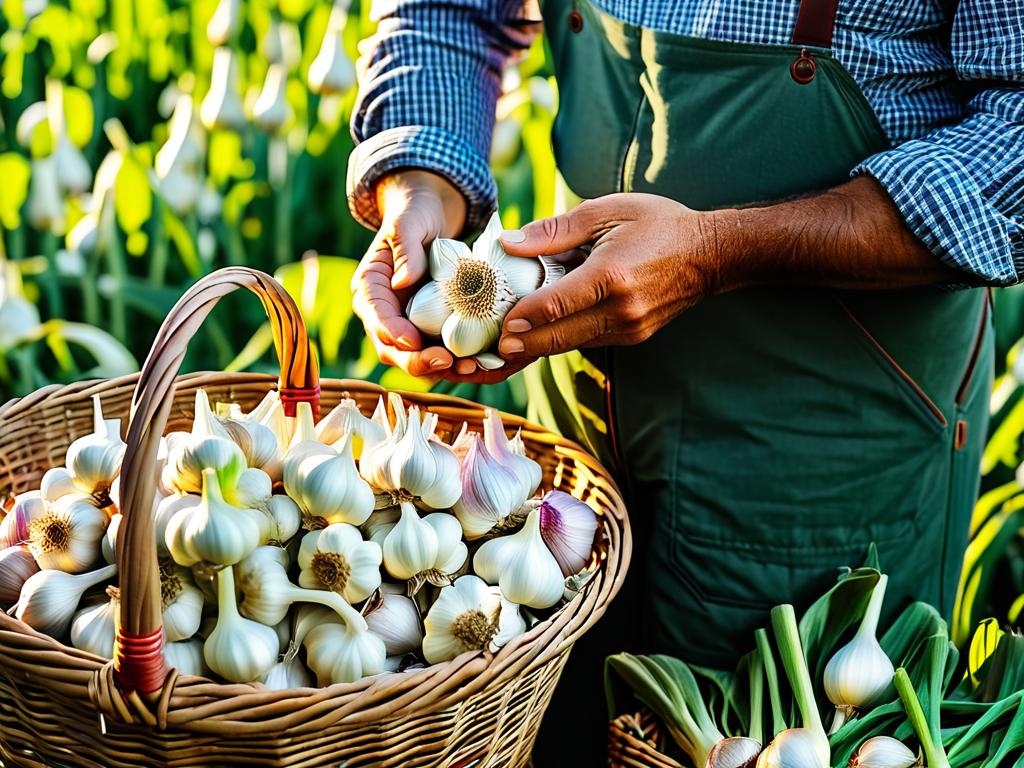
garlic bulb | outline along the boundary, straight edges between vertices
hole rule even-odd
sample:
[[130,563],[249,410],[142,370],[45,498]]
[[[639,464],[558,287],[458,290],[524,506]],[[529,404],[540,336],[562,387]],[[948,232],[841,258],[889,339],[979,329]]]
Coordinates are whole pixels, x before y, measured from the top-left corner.
[[216,419],[212,411],[205,391],[199,389],[196,394],[196,403],[192,431],[187,435],[168,435],[168,457],[163,472],[164,485],[181,493],[199,493],[202,489],[202,472],[207,469],[216,470],[222,485],[230,487],[234,484],[247,465],[241,449],[229,438],[225,429]]
[[194,102],[191,94],[178,94],[170,123],[168,139],[156,153],[155,164],[156,175],[160,180],[165,180],[177,174],[194,178],[201,173],[205,150],[204,143],[205,137],[198,123]]
[[316,439],[322,443],[332,444],[349,435],[354,459],[360,459],[365,446],[372,448],[384,442],[387,437],[385,429],[377,422],[363,415],[353,399],[345,398],[316,425],[315,432]]
[[272,15],[271,22],[262,42],[262,48],[264,56],[268,63],[282,64],[287,71],[292,71],[299,65],[302,56],[300,34],[294,23],[280,21],[277,17]]
[[438,599],[431,607],[424,622],[423,655],[429,663],[435,664],[450,660],[465,652],[486,650],[495,651],[516,636],[526,631],[526,625],[516,605],[502,598],[501,593],[476,576],[468,575],[459,578],[450,586],[442,588]]
[[320,687],[334,684],[354,682],[364,677],[381,673],[385,670],[386,656],[384,642],[370,631],[355,631],[341,624],[325,623],[312,628],[304,639],[308,665],[317,678]]
[[850,768],[914,768],[922,765],[923,760],[913,752],[902,742],[894,738],[886,736],[878,736],[866,740],[851,759]]
[[112,564],[116,562],[117,537],[123,518],[122,514],[116,514],[111,517],[101,541],[101,553],[105,563]]
[[70,640],[72,647],[109,659],[113,657],[116,637],[116,629],[119,619],[119,594],[116,588],[108,588],[109,600],[94,606],[84,608],[76,612],[72,621],[70,631]]
[[711,749],[708,755],[705,768],[754,768],[757,758],[762,750],[762,744],[755,739],[744,737],[727,737],[719,740]]
[[413,600],[403,595],[385,591],[381,596],[381,605],[365,616],[369,629],[383,640],[388,657],[399,656],[417,652],[422,645],[423,633],[419,613]]
[[268,426],[245,418],[229,418],[218,420],[230,439],[239,446],[249,467],[262,470],[275,479],[279,480],[281,471],[281,447],[275,434]]
[[485,351],[497,341],[502,320],[518,300],[561,277],[565,273],[562,266],[546,258],[529,259],[506,256],[499,239],[502,229],[499,217],[495,212],[471,249],[462,242],[440,238],[433,241],[429,255],[429,269],[432,280],[415,294],[406,311],[410,321],[426,334],[441,337],[446,347],[458,357],[469,357]]
[[34,574],[40,570],[38,565],[26,546],[22,545],[16,545],[3,549],[0,553],[0,610],[4,610],[18,600],[24,583]]
[[[154,514],[154,526],[156,538],[158,555],[162,557],[169,555],[166,542],[166,531],[169,523],[180,510],[187,509],[194,509],[200,505],[202,499],[200,495],[184,494],[168,496],[160,502]],[[113,526],[113,519],[110,525]]]
[[41,497],[39,491],[30,491],[17,496],[12,507],[0,522],[0,547],[6,548],[27,542],[32,521],[46,514],[48,510],[48,505]]
[[361,602],[370,596],[381,584],[380,566],[382,561],[381,547],[373,541],[364,541],[358,529],[343,523],[336,523],[319,530],[309,532],[303,537],[298,555],[298,564],[300,569],[299,586],[311,589],[328,589],[341,595],[350,603]]
[[411,582],[410,587],[414,594],[425,582],[438,586],[448,586],[453,576],[465,565],[469,552],[463,538],[462,527],[452,514],[439,512],[428,514],[420,518],[412,504],[404,502],[399,510],[383,510],[375,514],[368,525],[369,537],[385,547],[384,564],[391,576]]
[[263,678],[276,662],[279,654],[279,643],[277,635],[273,628],[242,617],[238,611],[235,591],[234,568],[226,567],[217,573],[218,613],[216,625],[204,644],[204,657],[211,671],[232,682],[250,682]]
[[271,531],[266,543],[283,545],[292,539],[298,531],[301,525],[302,514],[297,504],[288,495],[273,495],[263,506],[271,517]]
[[14,608],[15,616],[36,630],[57,638],[63,637],[67,633],[78,603],[86,590],[113,577],[118,570],[114,564],[83,574],[70,574],[56,570],[42,570],[27,579],[23,586],[18,602]]
[[126,445],[120,437],[120,419],[104,420],[99,395],[93,395],[94,415],[94,432],[76,440],[67,448],[66,465],[74,483],[81,492],[95,496],[104,507],[111,484],[119,472]]
[[241,22],[241,0],[220,0],[208,23],[206,30],[208,42],[215,46],[222,46],[229,42],[239,30]]
[[435,440],[428,440],[422,430],[419,408],[412,406],[406,416],[400,409],[395,413],[401,417],[394,431],[387,440],[375,447],[365,449],[360,464],[361,475],[375,488],[389,493],[398,501],[410,496],[419,499],[424,505],[433,509],[445,509],[451,507],[459,498],[461,491],[458,475],[458,460],[450,447]]
[[204,600],[203,593],[192,582],[191,574],[185,569],[171,562],[165,560],[160,562],[161,599],[163,624],[166,640],[170,642],[177,642],[189,639],[195,635],[201,625]]
[[[519,480],[521,495],[524,500],[533,497],[541,483],[543,475],[540,465],[532,459],[516,451],[506,434],[499,413],[493,409],[487,409],[485,413],[484,426],[484,442],[491,456],[508,469]],[[516,432],[521,445],[521,434]]]
[[[239,131],[244,130],[246,121],[244,108],[239,92],[239,66],[236,53],[230,47],[222,46],[215,49],[210,88],[202,102],[200,109],[201,120],[207,129],[227,129]],[[226,3],[236,3],[240,0],[221,0]]]
[[762,751],[757,760],[756,768],[830,768],[830,752],[828,743],[823,734],[809,728],[791,728],[778,733],[771,743]]
[[261,683],[270,690],[286,690],[312,687],[312,679],[309,672],[297,656],[297,645],[294,650],[289,650],[281,660],[273,666],[267,674],[262,678]]
[[231,487],[226,490],[225,497],[232,505],[249,509],[257,509],[265,506],[272,496],[272,482],[270,477],[260,469],[245,469],[239,476],[237,482]]
[[890,690],[895,671],[892,663],[878,642],[876,635],[887,583],[887,575],[882,575],[874,588],[864,617],[854,638],[835,653],[826,666],[823,681],[827,696],[836,708],[831,733],[837,731],[847,719],[855,716],[860,711],[873,705]]
[[540,534],[540,509],[535,509],[530,512],[522,529],[513,534],[492,539],[484,543],[476,553],[473,560],[474,571],[487,582],[499,586],[504,597],[512,602],[534,608],[540,609],[552,606],[561,598],[564,590],[565,580],[558,562],[547,548]]
[[291,450],[287,456],[284,482],[286,491],[296,502],[306,516],[322,518],[330,524],[336,523],[363,524],[373,511],[375,500],[373,491],[357,471],[349,439],[343,439],[339,445],[339,451],[322,445],[304,441]]
[[332,10],[321,46],[308,71],[308,84],[311,91],[318,94],[332,94],[343,93],[354,87],[356,83],[355,70],[344,49],[343,32],[348,16],[347,2],[341,3],[336,2]]
[[179,564],[187,567],[203,562],[219,565],[230,565],[235,564],[252,552],[259,545],[261,534],[262,514],[254,510],[233,507],[224,500],[218,476],[214,470],[206,469],[203,473],[203,493],[201,502],[197,507],[180,509],[168,523],[165,533],[165,541],[171,557]]
[[53,502],[62,497],[76,492],[80,489],[75,485],[73,476],[66,467],[53,467],[44,474],[40,482],[40,494],[45,501]]
[[510,523],[509,519],[524,503],[523,487],[514,473],[490,454],[479,434],[468,432],[469,448],[462,463],[460,474],[462,493],[452,509],[464,529],[467,540],[472,540],[485,535],[495,529]]
[[395,578],[407,580],[434,567],[438,558],[439,544],[436,531],[432,526],[419,517],[414,506],[409,502],[402,502],[399,521],[386,536],[383,543],[383,563],[388,573]]
[[203,648],[203,641],[196,639],[176,642],[166,642],[162,649],[167,666],[175,669],[182,675],[189,675],[203,677],[209,676],[210,671],[205,662]]
[[283,64],[271,63],[268,68],[261,91],[253,107],[253,118],[255,123],[264,130],[271,133],[279,131],[285,124],[291,116],[291,111],[286,98],[287,71]]
[[29,530],[28,547],[42,570],[55,569],[73,573],[81,573],[93,566],[100,552],[100,543],[107,526],[108,519],[104,512],[94,505],[90,496],[70,495],[61,498],[45,513],[32,521]]
[[83,154],[64,132],[57,139],[52,157],[56,167],[57,179],[59,187],[64,193],[71,195],[80,195],[90,188],[92,180],[92,171]]
[[597,516],[587,504],[561,491],[553,490],[546,495],[539,506],[541,537],[558,563],[565,577],[573,576],[583,570],[591,562],[594,539],[598,528]]

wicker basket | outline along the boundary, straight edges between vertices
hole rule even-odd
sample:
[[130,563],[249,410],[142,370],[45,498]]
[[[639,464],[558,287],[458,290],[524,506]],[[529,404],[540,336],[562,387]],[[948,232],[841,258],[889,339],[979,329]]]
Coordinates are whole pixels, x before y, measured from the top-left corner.
[[[0,494],[12,495],[36,488],[45,469],[62,462],[67,446],[91,427],[91,395],[99,394],[108,417],[130,418],[121,490],[123,516],[118,551],[121,597],[121,622],[114,662],[73,649],[0,612],[0,760],[6,766],[86,766],[93,768],[152,766],[482,766],[506,768],[527,765],[537,728],[573,643],[600,617],[622,582],[630,552],[630,532],[623,503],[611,478],[595,460],[567,440],[504,413],[505,424],[522,429],[528,451],[544,468],[544,488],[561,488],[600,509],[603,532],[594,577],[568,605],[494,654],[477,651],[414,673],[382,675],[351,684],[273,692],[254,684],[223,684],[166,670],[160,648],[160,608],[153,522],[140,500],[153,497],[153,462],[160,434],[189,427],[196,388],[205,388],[213,401],[234,401],[249,409],[279,382],[266,375],[212,373],[177,376],[187,343],[219,298],[243,286],[260,296],[271,320],[282,368],[280,390],[287,405],[303,399],[330,409],[346,394],[369,414],[383,389],[360,381],[319,381],[296,305],[273,279],[251,270],[232,268],[210,275],[181,298],[164,323],[140,375],[113,380],[49,387],[0,407]],[[479,430],[484,408],[462,399],[410,392],[405,399],[439,415],[439,434],[448,439],[465,421]]]
[[608,751],[610,768],[685,768],[680,762],[664,753],[670,743],[657,717],[649,709],[643,708],[636,713],[624,714],[609,722],[609,736]]

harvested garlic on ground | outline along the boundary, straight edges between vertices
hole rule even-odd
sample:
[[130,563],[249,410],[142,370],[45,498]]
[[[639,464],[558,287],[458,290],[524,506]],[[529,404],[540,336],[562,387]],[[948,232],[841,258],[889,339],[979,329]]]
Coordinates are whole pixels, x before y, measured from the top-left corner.
[[441,238],[433,240],[429,254],[430,281],[414,295],[407,308],[409,320],[426,334],[441,337],[446,347],[458,357],[469,357],[485,351],[497,341],[502,320],[517,301],[564,275],[564,268],[552,260],[542,257],[531,259],[506,256],[499,239],[502,229],[499,217],[495,212],[471,249],[462,242]]
[[23,586],[18,602],[13,609],[16,617],[38,631],[56,638],[63,637],[67,632],[78,604],[86,590],[113,577],[118,571],[114,564],[83,574],[70,574],[56,570],[42,570],[30,577]]
[[374,541],[364,541],[358,529],[348,524],[338,523],[305,534],[300,545],[297,561],[300,569],[299,584],[302,588],[317,589],[328,589],[341,595],[350,603],[361,602],[370,596],[381,584],[380,566],[382,561],[381,547]]
[[423,653],[426,660],[432,664],[448,661],[465,652],[485,650],[495,651],[527,629],[517,605],[503,598],[497,588],[488,586],[482,579],[472,575],[459,577],[451,586],[442,588],[438,599],[431,607],[424,622],[425,634],[423,642]]
[[254,510],[233,507],[224,500],[217,474],[212,468],[203,471],[203,491],[201,503],[197,507],[180,509],[168,523],[165,534],[167,548],[172,558],[179,564],[188,567],[201,562],[219,565],[233,565],[251,553],[260,543],[262,514]]
[[460,472],[462,494],[452,509],[464,529],[467,540],[476,539],[510,524],[514,515],[526,501],[521,484],[512,470],[502,464],[488,452],[479,434],[468,433],[469,447],[463,460]]
[[231,682],[250,682],[263,678],[277,661],[279,653],[279,642],[277,634],[273,628],[241,616],[238,611],[236,599],[234,570],[231,566],[220,570],[217,575],[218,613],[216,625],[204,644],[204,657],[211,670]]
[[28,547],[42,570],[55,569],[71,573],[81,573],[90,569],[95,563],[100,552],[100,544],[108,523],[107,515],[95,506],[93,497],[76,494],[62,497],[43,514],[32,521],[29,527]]
[[563,596],[565,580],[558,563],[545,544],[540,533],[540,509],[534,509],[529,513],[522,529],[513,534],[492,539],[483,544],[473,557],[473,570],[488,583],[497,584],[505,598],[515,603],[538,609],[546,608],[555,604]]
[[69,446],[66,456],[66,465],[74,483],[81,492],[95,497],[100,507],[110,502],[108,496],[111,484],[119,473],[126,445],[120,437],[120,419],[104,419],[99,395],[93,395],[94,419],[94,432],[76,440]]
[[195,586],[189,571],[168,560],[159,561],[163,624],[167,642],[176,642],[186,640],[194,636],[199,629],[202,619],[204,600],[203,592]]
[[845,722],[876,702],[890,689],[895,672],[893,664],[879,644],[876,635],[888,578],[884,573],[874,587],[864,618],[854,638],[835,653],[826,666],[823,681],[827,696],[836,708],[831,733],[836,732]]

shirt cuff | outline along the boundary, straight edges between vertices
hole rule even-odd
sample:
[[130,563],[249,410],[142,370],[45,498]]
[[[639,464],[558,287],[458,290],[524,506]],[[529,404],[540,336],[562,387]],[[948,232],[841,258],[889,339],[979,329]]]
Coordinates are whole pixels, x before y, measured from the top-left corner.
[[381,222],[374,189],[377,181],[389,172],[411,168],[429,170],[445,177],[465,196],[467,203],[466,231],[474,231],[482,227],[487,218],[496,207],[497,189],[487,161],[468,143],[444,129],[428,126],[401,126],[384,130],[359,143],[351,153],[348,167],[347,190],[349,206],[355,219],[370,229],[379,229]]
[[1018,225],[996,210],[970,171],[958,156],[926,141],[914,140],[869,157],[851,172],[852,176],[871,175],[883,186],[912,231],[923,244],[946,264],[967,273],[963,287],[980,284],[1007,285],[1018,283],[1024,275],[1024,238]]

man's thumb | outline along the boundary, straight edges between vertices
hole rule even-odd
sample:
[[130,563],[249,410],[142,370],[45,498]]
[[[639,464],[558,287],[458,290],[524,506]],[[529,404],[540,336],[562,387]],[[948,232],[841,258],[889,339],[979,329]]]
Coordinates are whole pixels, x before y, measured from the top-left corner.
[[556,255],[590,243],[595,238],[595,221],[589,210],[581,206],[564,214],[531,222],[518,230],[504,230],[499,237],[507,254],[519,256]]

